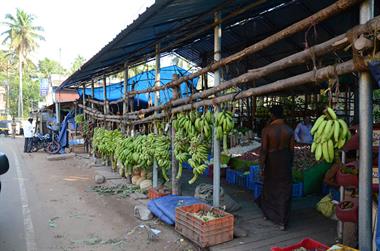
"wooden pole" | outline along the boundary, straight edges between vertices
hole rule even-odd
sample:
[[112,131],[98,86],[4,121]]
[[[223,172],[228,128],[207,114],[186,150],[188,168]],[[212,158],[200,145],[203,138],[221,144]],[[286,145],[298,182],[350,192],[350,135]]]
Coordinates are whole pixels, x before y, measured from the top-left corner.
[[[92,80],[91,83],[91,98],[94,99],[95,99],[94,88],[94,80]],[[91,106],[94,110],[94,103],[91,103]]]
[[171,126],[171,150],[172,148],[171,155],[171,165],[172,169],[171,171],[172,181],[171,179],[172,185],[172,194],[175,195],[181,195],[179,179],[176,178],[177,173],[178,171],[178,167],[179,163],[175,156],[174,150],[175,146],[175,129],[172,123]]
[[[159,87],[160,85],[160,46],[158,43],[156,46],[156,54],[155,61],[156,59],[155,70],[156,73],[155,78],[155,87]],[[158,185],[158,165],[156,159],[154,159],[153,168],[153,186],[155,189]],[[157,91],[155,92],[154,101],[154,106],[159,106],[159,91]],[[154,133],[157,134],[158,132],[157,126],[158,125],[154,124]],[[155,115],[157,115],[157,111],[155,111]]]
[[[128,98],[127,94],[128,88],[127,90],[128,84],[128,72],[129,68],[127,64],[125,66],[124,75],[123,92],[123,118],[128,112]],[[126,117],[123,121],[122,132],[125,133],[126,121],[125,122]]]
[[217,61],[210,65],[198,71],[187,76],[182,77],[175,81],[159,87],[155,87],[129,93],[129,95],[132,95],[145,93],[170,88],[188,80],[192,79],[208,72],[213,72],[219,68],[227,64],[231,63],[236,62],[242,59],[274,44],[283,39],[291,36],[310,27],[311,23],[315,25],[363,1],[364,0],[338,0],[333,4],[302,20],[268,37],[263,40],[252,45],[248,47],[243,50]]
[[[214,125],[213,132],[213,189],[213,207],[220,207],[220,143],[217,137],[217,131]],[[220,24],[214,28],[214,60],[218,62],[221,58],[221,39],[222,33],[221,24]],[[220,69],[216,68],[214,72],[214,86],[218,86],[221,81],[221,76]],[[221,12],[216,12],[214,18],[215,22],[219,22],[221,18]],[[219,106],[215,104],[214,109],[215,116],[220,110]]]
[[[85,94],[86,86],[84,82],[82,86],[83,90],[82,97],[82,102],[85,107],[86,105],[86,98]],[[84,119],[86,119],[86,115],[84,113]]]
[[103,96],[104,98],[103,111],[105,115],[108,114],[107,103],[107,97],[106,82],[106,76],[104,76],[103,81]]

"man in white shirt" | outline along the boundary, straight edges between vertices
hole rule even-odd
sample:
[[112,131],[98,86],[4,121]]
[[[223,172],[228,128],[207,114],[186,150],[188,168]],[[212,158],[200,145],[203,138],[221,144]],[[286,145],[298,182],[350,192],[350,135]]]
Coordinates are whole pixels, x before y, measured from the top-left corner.
[[306,144],[312,144],[313,140],[313,138],[311,134],[311,128],[312,126],[308,117],[304,117],[303,121],[298,124],[295,130],[294,135],[295,139],[297,143]]
[[26,152],[30,153],[32,148],[32,141],[34,132],[33,123],[32,125],[33,119],[34,118],[29,118],[27,122],[25,123],[24,128],[24,133],[25,141],[24,148],[24,152]]

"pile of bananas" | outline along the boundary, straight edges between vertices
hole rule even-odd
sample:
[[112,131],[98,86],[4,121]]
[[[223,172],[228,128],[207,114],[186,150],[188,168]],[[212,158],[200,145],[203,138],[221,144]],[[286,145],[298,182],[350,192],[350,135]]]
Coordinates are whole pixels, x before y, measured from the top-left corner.
[[232,116],[232,113],[228,111],[221,111],[223,112],[218,112],[216,115],[215,121],[216,127],[216,135],[218,140],[223,140],[223,150],[226,154],[228,150],[227,142],[228,136],[228,135],[233,129],[234,128],[234,124]]
[[197,180],[198,176],[202,174],[206,169],[208,167],[205,163],[207,162],[208,158],[209,147],[209,142],[204,139],[201,135],[192,138],[190,144],[189,153],[191,157],[188,161],[189,165],[193,168],[193,176],[191,180],[189,180],[189,184],[193,183]]
[[327,107],[324,114],[319,117],[312,128],[311,133],[314,137],[314,139],[311,148],[311,152],[315,153],[315,157],[318,161],[322,159],[329,163],[333,163],[335,156],[335,149],[340,149],[344,146],[346,142],[351,136],[347,125],[345,121],[341,119],[338,119],[333,109]]

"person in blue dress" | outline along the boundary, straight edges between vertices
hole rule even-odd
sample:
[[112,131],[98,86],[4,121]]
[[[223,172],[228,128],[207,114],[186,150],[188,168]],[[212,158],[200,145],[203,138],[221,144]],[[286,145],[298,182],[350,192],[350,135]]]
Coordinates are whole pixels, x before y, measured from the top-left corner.
[[311,133],[312,124],[310,122],[310,118],[305,116],[301,122],[299,123],[298,124],[294,132],[294,137],[296,142],[302,144],[312,144],[313,140]]

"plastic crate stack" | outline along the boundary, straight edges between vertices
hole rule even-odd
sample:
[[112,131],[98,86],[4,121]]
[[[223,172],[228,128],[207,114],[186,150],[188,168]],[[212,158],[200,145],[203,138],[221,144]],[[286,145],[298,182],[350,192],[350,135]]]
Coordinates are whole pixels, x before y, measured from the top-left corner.
[[235,170],[233,169],[227,168],[226,173],[226,180],[228,184],[237,185],[244,188],[251,190],[254,190],[254,183],[260,181],[261,181],[261,171],[259,165],[254,165],[256,166],[251,166],[250,169],[249,173],[244,172]]
[[[303,196],[303,183],[301,182],[297,183],[294,183],[292,186],[292,197],[295,198],[299,198]],[[253,196],[255,200],[256,199],[261,195],[263,187],[263,183],[261,182],[254,182]]]

